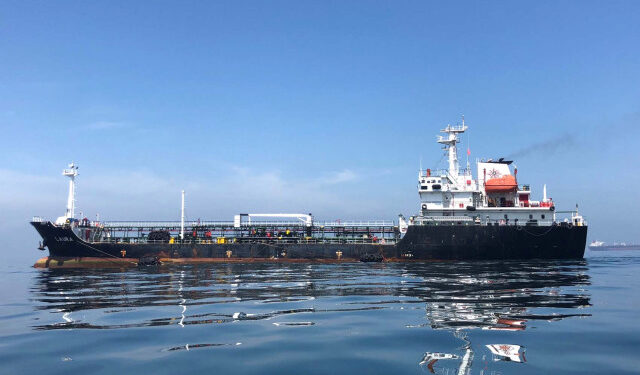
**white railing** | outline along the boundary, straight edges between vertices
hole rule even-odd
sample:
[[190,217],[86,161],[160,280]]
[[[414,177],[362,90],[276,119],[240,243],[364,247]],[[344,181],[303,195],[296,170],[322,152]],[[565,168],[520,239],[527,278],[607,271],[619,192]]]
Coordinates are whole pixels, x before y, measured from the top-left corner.
[[[102,221],[103,226],[107,228],[112,227],[147,228],[178,227],[182,226],[180,221]],[[211,226],[218,225],[222,226],[224,225],[233,226],[233,221],[189,221],[185,222],[185,226],[191,227],[196,226]]]
[[339,221],[325,222],[314,222],[314,226],[337,227],[376,227],[387,226],[389,227],[397,225],[394,221],[376,220],[371,221],[343,221],[337,222]]
[[423,177],[433,177],[435,178],[440,177],[444,177],[448,176],[449,172],[447,169],[421,169],[420,172],[420,176]]
[[[474,224],[481,225],[510,226],[550,226],[554,224],[554,220],[521,220],[515,221],[515,220],[493,219],[489,220],[483,219],[476,221],[470,217],[442,216],[433,216],[431,217],[417,218],[412,225],[421,225],[436,224],[453,225],[460,223],[466,225]],[[563,221],[556,220],[555,225],[563,225]]]
[[473,221],[473,218],[466,216],[424,216],[426,217],[421,217],[420,220],[425,221],[450,222],[467,221]]

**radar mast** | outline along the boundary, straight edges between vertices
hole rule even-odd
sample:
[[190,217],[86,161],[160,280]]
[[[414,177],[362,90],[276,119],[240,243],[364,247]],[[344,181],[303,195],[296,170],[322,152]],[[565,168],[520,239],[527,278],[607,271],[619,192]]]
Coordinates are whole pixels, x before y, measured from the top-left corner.
[[458,159],[457,148],[456,144],[460,142],[459,139],[458,134],[464,133],[468,128],[465,124],[463,116],[462,125],[456,126],[446,125],[448,126],[440,131],[448,135],[445,136],[438,136],[437,142],[444,145],[444,149],[448,151],[449,171],[449,175],[456,180],[459,175],[459,164]]

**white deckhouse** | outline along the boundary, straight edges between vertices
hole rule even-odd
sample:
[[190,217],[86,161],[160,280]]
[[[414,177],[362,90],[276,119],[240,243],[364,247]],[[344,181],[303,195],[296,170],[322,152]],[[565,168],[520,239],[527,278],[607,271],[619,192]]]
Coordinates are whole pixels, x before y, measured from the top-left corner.
[[[553,225],[556,219],[554,202],[546,196],[546,186],[543,187],[543,200],[532,200],[529,185],[519,185],[517,179],[517,168],[513,167],[512,174],[512,162],[502,159],[496,160],[477,160],[477,178],[473,178],[469,162],[464,170],[459,167],[457,148],[459,136],[468,129],[463,118],[462,125],[456,126],[449,125],[441,131],[446,135],[438,137],[437,142],[442,144],[448,158],[448,170],[420,170],[418,177],[418,190],[420,198],[420,213],[409,220],[409,225],[454,225],[458,224],[495,225],[525,225],[546,226]],[[570,225],[584,225],[583,219],[576,210],[572,215]]]

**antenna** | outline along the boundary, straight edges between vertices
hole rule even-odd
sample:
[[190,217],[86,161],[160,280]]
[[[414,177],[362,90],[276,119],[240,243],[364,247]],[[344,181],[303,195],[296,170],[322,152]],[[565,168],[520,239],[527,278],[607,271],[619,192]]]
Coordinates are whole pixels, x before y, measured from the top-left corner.
[[[469,139],[469,135],[467,132],[466,137],[467,144],[466,157],[466,167],[469,173],[470,175],[471,173],[469,160],[470,152]],[[463,129],[465,126],[465,119],[463,114],[462,116],[462,123]]]

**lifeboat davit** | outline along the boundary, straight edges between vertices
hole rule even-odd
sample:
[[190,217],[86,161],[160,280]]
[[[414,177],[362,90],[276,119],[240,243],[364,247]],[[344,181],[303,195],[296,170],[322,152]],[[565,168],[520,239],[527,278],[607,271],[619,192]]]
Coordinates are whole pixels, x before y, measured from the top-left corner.
[[502,177],[490,179],[486,181],[485,186],[485,191],[488,193],[504,193],[513,192],[517,191],[517,182],[514,176],[510,175],[507,175]]

